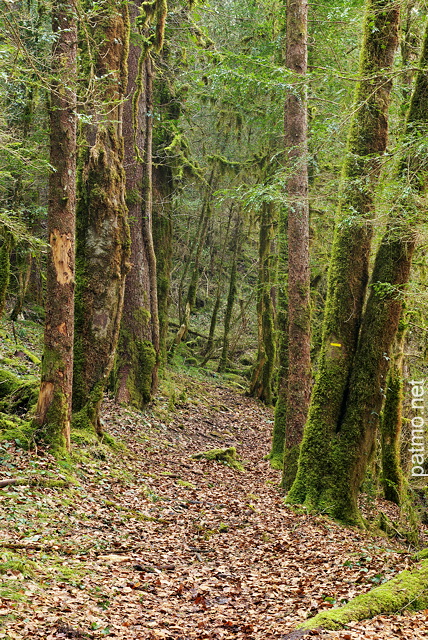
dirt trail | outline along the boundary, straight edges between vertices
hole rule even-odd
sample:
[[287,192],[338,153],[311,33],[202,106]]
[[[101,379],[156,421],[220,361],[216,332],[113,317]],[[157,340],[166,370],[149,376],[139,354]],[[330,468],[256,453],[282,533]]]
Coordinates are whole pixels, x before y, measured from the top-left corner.
[[[15,569],[2,576],[0,638],[98,638],[188,640],[193,638],[262,640],[281,639],[306,617],[367,590],[407,566],[410,556],[386,539],[372,537],[360,531],[343,529],[323,517],[314,517],[285,508],[277,488],[280,475],[266,463],[273,414],[258,403],[227,388],[189,379],[186,383],[187,391],[174,408],[160,398],[153,414],[135,414],[106,401],[103,413],[106,431],[127,443],[128,452],[117,456],[104,448],[82,445],[77,470],[80,485],[63,488],[16,487],[0,494],[0,508],[3,521],[3,544],[29,547],[18,554],[35,562],[26,578]],[[350,639],[369,638],[414,640],[428,637],[428,616],[424,613],[403,618],[381,618],[339,633],[326,633],[318,637]],[[47,455],[28,454],[11,446],[1,449],[8,474],[36,472],[42,477],[67,477],[67,463],[61,468]],[[217,463],[191,459],[191,454],[208,449],[235,445],[246,471],[240,472]]]

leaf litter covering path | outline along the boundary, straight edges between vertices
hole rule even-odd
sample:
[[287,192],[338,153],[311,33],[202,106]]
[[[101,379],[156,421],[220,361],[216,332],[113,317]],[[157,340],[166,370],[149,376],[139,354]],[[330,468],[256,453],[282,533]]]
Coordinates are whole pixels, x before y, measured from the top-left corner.
[[[261,405],[226,388],[188,380],[188,398],[173,411],[160,399],[153,415],[134,414],[107,401],[104,408],[105,430],[128,444],[128,453],[117,455],[99,447],[82,447],[78,473],[79,485],[62,488],[15,487],[1,493],[2,543],[33,562],[26,576],[14,569],[1,576],[1,617],[0,638],[99,638],[189,640],[193,638],[263,640],[284,638],[301,620],[369,589],[410,565],[409,555],[390,542],[355,530],[345,530],[324,518],[298,514],[283,505],[278,489],[279,474],[262,458],[268,453],[273,414]],[[347,631],[323,633],[313,637],[348,640],[364,638],[399,639],[428,638],[428,612],[352,624]],[[11,445],[3,448],[6,473],[14,476],[36,471],[42,477],[57,477],[63,472],[50,457],[24,453]],[[246,468],[244,474],[214,462],[192,460],[191,454],[205,449],[235,445]]]

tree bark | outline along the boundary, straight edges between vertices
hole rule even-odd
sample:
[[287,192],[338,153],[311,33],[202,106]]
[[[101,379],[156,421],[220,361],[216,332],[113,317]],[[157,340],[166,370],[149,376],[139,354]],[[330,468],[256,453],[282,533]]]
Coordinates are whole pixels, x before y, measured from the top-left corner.
[[349,390],[342,411],[341,419],[336,426],[336,435],[329,440],[331,468],[328,476],[323,476],[324,490],[321,494],[325,510],[332,516],[351,523],[359,522],[357,502],[358,492],[374,447],[375,437],[383,401],[391,350],[397,332],[402,311],[405,286],[409,279],[412,257],[416,242],[416,223],[420,208],[418,194],[425,187],[426,165],[425,155],[411,147],[412,136],[416,130],[416,140],[425,129],[428,121],[428,79],[424,70],[428,62],[428,32],[427,28],[421,59],[407,119],[406,133],[407,139],[398,169],[397,194],[390,213],[386,231],[382,239],[375,261],[370,292],[362,322],[352,369],[350,373]]
[[382,482],[385,498],[399,505],[401,504],[404,490],[404,477],[401,469],[400,452],[402,425],[403,377],[404,344],[406,331],[404,316],[404,309],[392,351],[391,362],[386,383],[384,407],[380,421],[382,464]]
[[77,229],[77,268],[78,272],[76,310],[76,326],[73,409],[80,414],[75,416],[76,425],[84,427],[91,425],[101,434],[99,412],[103,393],[114,362],[123,304],[125,276],[129,268],[129,233],[125,195],[124,154],[122,132],[122,102],[126,86],[129,31],[127,7],[116,0],[109,0],[91,20],[89,27],[96,46],[95,55],[95,74],[103,79],[99,97],[100,101],[93,113],[94,124],[89,127],[84,161],[81,169]]
[[228,366],[229,358],[229,337],[233,310],[237,289],[236,276],[237,278],[237,259],[240,242],[242,220],[240,212],[237,212],[237,216],[236,220],[232,251],[232,260],[230,273],[229,288],[224,321],[224,326],[222,350],[218,367],[218,372],[225,372]]
[[[130,5],[133,24],[138,26],[141,35],[148,42],[147,46],[131,45],[129,55],[128,100],[125,105],[124,129],[126,156],[125,160],[126,174],[126,188],[131,230],[131,270],[127,277],[125,289],[125,298],[116,371],[116,399],[120,402],[130,403],[140,410],[149,402],[157,386],[159,361],[160,339],[157,280],[157,266],[152,227],[153,204],[153,73],[152,48],[162,46],[164,22],[166,13],[166,2],[157,1],[152,4],[137,2]],[[150,25],[156,21],[156,42],[150,39]],[[144,17],[143,25],[138,19],[142,8]]]
[[7,294],[10,278],[10,255],[12,243],[12,237],[6,230],[2,234],[2,244],[0,248],[0,319],[4,312],[6,305]]
[[351,370],[356,350],[368,278],[368,266],[372,234],[373,202],[374,189],[380,169],[380,159],[386,148],[388,130],[387,119],[391,82],[386,73],[392,64],[398,41],[398,27],[399,11],[395,0],[367,0],[363,41],[360,60],[360,82],[356,90],[354,111],[343,174],[342,191],[329,271],[329,281],[323,327],[323,337],[318,372],[310,404],[309,414],[302,444],[297,475],[288,497],[291,502],[305,503],[315,508],[332,509],[331,496],[333,477],[338,468],[332,457],[332,442],[341,428],[348,394]]
[[71,2],[55,0],[52,9],[52,28],[56,38],[53,45],[52,60],[55,77],[51,85],[50,108],[50,163],[53,168],[49,177],[48,222],[49,247],[47,261],[46,317],[40,389],[34,422],[37,439],[47,442],[55,454],[62,454],[70,449],[70,431],[73,367],[75,260],[76,164],[76,100],[75,87],[76,75],[77,31],[76,8]]
[[273,276],[272,259],[272,244],[274,225],[274,207],[272,202],[263,202],[261,210],[259,241],[259,256],[257,303],[258,347],[257,358],[252,377],[248,394],[259,399],[266,404],[272,404],[273,376],[276,359],[275,312],[272,297]]
[[308,9],[307,0],[288,0],[287,13],[286,48],[286,67],[296,73],[298,77],[294,92],[288,95],[285,105],[285,130],[286,164],[291,173],[287,181],[288,261],[288,302],[287,319],[288,339],[287,356],[288,364],[286,388],[286,411],[284,457],[282,485],[285,490],[289,490],[297,472],[297,461],[305,423],[307,418],[312,380],[311,373],[310,342],[311,332],[309,242],[309,213],[308,190],[307,102],[305,78],[307,71],[307,29]]

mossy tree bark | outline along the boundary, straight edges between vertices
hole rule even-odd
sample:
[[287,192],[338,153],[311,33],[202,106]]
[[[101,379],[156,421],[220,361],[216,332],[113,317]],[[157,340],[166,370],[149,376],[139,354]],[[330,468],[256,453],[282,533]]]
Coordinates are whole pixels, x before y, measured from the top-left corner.
[[222,349],[218,367],[218,372],[225,372],[229,363],[229,339],[232,317],[233,309],[235,302],[237,291],[237,259],[240,246],[242,223],[242,216],[239,210],[236,215],[235,229],[233,238],[232,251],[232,257],[228,295],[225,313]]
[[[349,519],[357,512],[357,493],[364,476],[366,466],[374,447],[375,437],[384,398],[391,352],[399,327],[405,293],[405,286],[409,279],[413,254],[416,245],[418,223],[425,208],[419,197],[426,189],[427,168],[426,148],[420,149],[420,138],[427,136],[428,114],[428,77],[425,70],[428,65],[428,22],[406,123],[404,151],[399,161],[397,181],[397,196],[392,206],[386,230],[377,253],[373,271],[370,292],[361,326],[359,340],[350,382],[349,396],[338,442],[337,455],[342,465],[346,460],[346,474],[342,474],[344,484],[351,489],[348,500],[344,490],[336,493],[335,501],[339,505],[339,512],[352,508]],[[416,150],[411,143],[416,143]]]
[[275,407],[274,423],[271,450],[269,456],[272,467],[279,470],[283,470],[284,464],[284,451],[287,416],[288,378],[289,355],[288,348],[288,329],[287,312],[288,308],[287,295],[288,265],[287,216],[287,208],[281,208],[279,218],[278,295],[277,331],[278,355],[277,396]]
[[331,469],[329,476],[322,479],[327,488],[323,495],[324,505],[330,515],[352,523],[359,521],[357,502],[358,491],[374,448],[375,437],[383,401],[392,346],[397,333],[403,306],[404,290],[410,274],[412,256],[415,248],[417,223],[420,207],[417,194],[425,187],[426,165],[426,153],[412,148],[412,136],[416,130],[418,140],[422,132],[426,135],[428,116],[428,79],[424,70],[428,63],[428,29],[423,50],[407,120],[404,153],[398,166],[397,196],[391,210],[386,230],[377,253],[373,270],[371,287],[360,329],[360,333],[349,381],[349,390],[343,407],[341,419],[337,423],[335,436],[329,440]]
[[386,383],[384,408],[380,420],[382,466],[382,482],[386,499],[400,505],[402,501],[404,486],[404,478],[401,467],[400,454],[402,423],[403,378],[404,345],[406,329],[405,321],[402,316],[392,351],[391,360]]
[[114,362],[123,305],[125,276],[129,268],[129,231],[125,194],[124,153],[122,131],[122,102],[126,91],[129,26],[127,6],[119,0],[108,0],[92,16],[88,26],[94,47],[93,61],[96,77],[103,78],[92,114],[93,122],[88,128],[80,173],[77,230],[77,267],[75,359],[73,397],[73,410],[80,413],[75,416],[76,424],[82,426],[92,425],[100,434],[99,411],[103,393]]
[[226,249],[228,242],[234,207],[234,203],[231,203],[229,210],[228,222],[223,241],[220,256],[218,269],[219,275],[216,290],[216,294],[211,316],[209,333],[204,352],[204,360],[202,361],[201,366],[205,365],[211,357],[214,347],[214,339],[218,316],[221,304],[221,297],[223,281],[223,268]]
[[287,353],[288,366],[287,375],[285,436],[282,486],[288,492],[297,473],[297,461],[305,423],[307,418],[312,380],[311,373],[310,343],[311,331],[310,292],[309,241],[308,162],[308,152],[307,139],[308,132],[307,113],[307,103],[305,78],[307,71],[307,31],[308,5],[306,0],[288,0],[287,9],[286,50],[286,66],[297,74],[297,80],[293,92],[288,95],[285,104],[285,130],[286,164],[290,174],[286,184],[288,213],[287,217],[288,243],[288,307],[287,311],[288,339]]
[[75,92],[77,41],[77,27],[76,8],[73,3],[57,0],[52,4],[52,28],[56,37],[53,44],[52,59],[54,78],[51,88],[50,101],[50,163],[53,169],[49,175],[48,228],[49,247],[47,259],[46,316],[40,390],[33,425],[36,431],[36,438],[47,442],[55,454],[62,454],[70,449],[70,429],[73,369],[75,256],[76,172],[76,96]]
[[[154,103],[157,116],[153,131],[153,236],[157,265],[157,282],[159,325],[159,339],[160,363],[165,365],[167,358],[167,343],[173,244],[173,217],[177,193],[181,187],[182,180],[186,167],[186,161],[181,148],[182,134],[179,123],[182,110],[182,96],[176,86],[176,76],[177,70],[171,49],[166,42],[161,52],[154,60],[157,71],[154,84]],[[181,16],[178,23],[181,25]]]
[[[124,122],[126,181],[127,200],[130,218],[132,267],[126,279],[125,298],[116,370],[116,399],[120,402],[129,403],[140,409],[149,402],[157,386],[160,343],[157,280],[157,267],[152,228],[153,204],[153,72],[152,49],[161,49],[163,42],[163,31],[166,14],[166,3],[158,1],[150,4],[137,2],[130,5],[133,25],[138,29],[144,46],[131,44],[128,63],[128,87],[127,92],[130,97],[125,104]],[[157,28],[150,36],[151,25]]]
[[0,247],[0,319],[3,314],[5,309],[10,277],[10,255],[12,243],[12,236],[5,230],[2,234],[1,239],[2,243]]
[[272,298],[272,289],[275,280],[273,266],[272,243],[274,234],[275,208],[273,202],[263,202],[261,209],[259,241],[258,287],[257,294],[258,351],[248,394],[259,399],[266,404],[272,404],[273,394],[273,376],[276,360],[275,311]]
[[334,504],[335,500],[332,496],[344,489],[343,485],[336,491],[334,486],[342,474],[346,475],[348,460],[335,459],[334,446],[342,437],[340,433],[350,386],[351,370],[355,355],[368,278],[368,266],[372,235],[373,201],[374,189],[380,169],[380,159],[386,148],[388,130],[387,119],[391,82],[387,74],[392,64],[398,41],[399,8],[395,0],[367,0],[363,40],[360,59],[360,81],[356,89],[354,113],[343,171],[343,184],[331,258],[320,360],[302,444],[297,475],[288,497],[289,502],[304,503],[311,507],[323,509],[339,518],[355,517],[348,512],[341,514]]

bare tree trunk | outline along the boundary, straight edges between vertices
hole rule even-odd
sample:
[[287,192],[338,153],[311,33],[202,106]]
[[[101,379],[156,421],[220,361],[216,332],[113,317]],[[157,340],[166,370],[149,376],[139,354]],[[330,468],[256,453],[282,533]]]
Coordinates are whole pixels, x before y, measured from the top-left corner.
[[46,319],[40,390],[34,422],[37,439],[42,439],[48,443],[55,454],[62,454],[70,449],[70,430],[73,366],[75,256],[76,164],[76,97],[75,92],[77,41],[77,30],[76,11],[74,5],[62,0],[55,0],[52,9],[52,27],[57,37],[53,45],[52,59],[55,77],[51,87],[50,122],[50,163],[53,168],[49,178],[48,224],[49,249],[47,263]]

